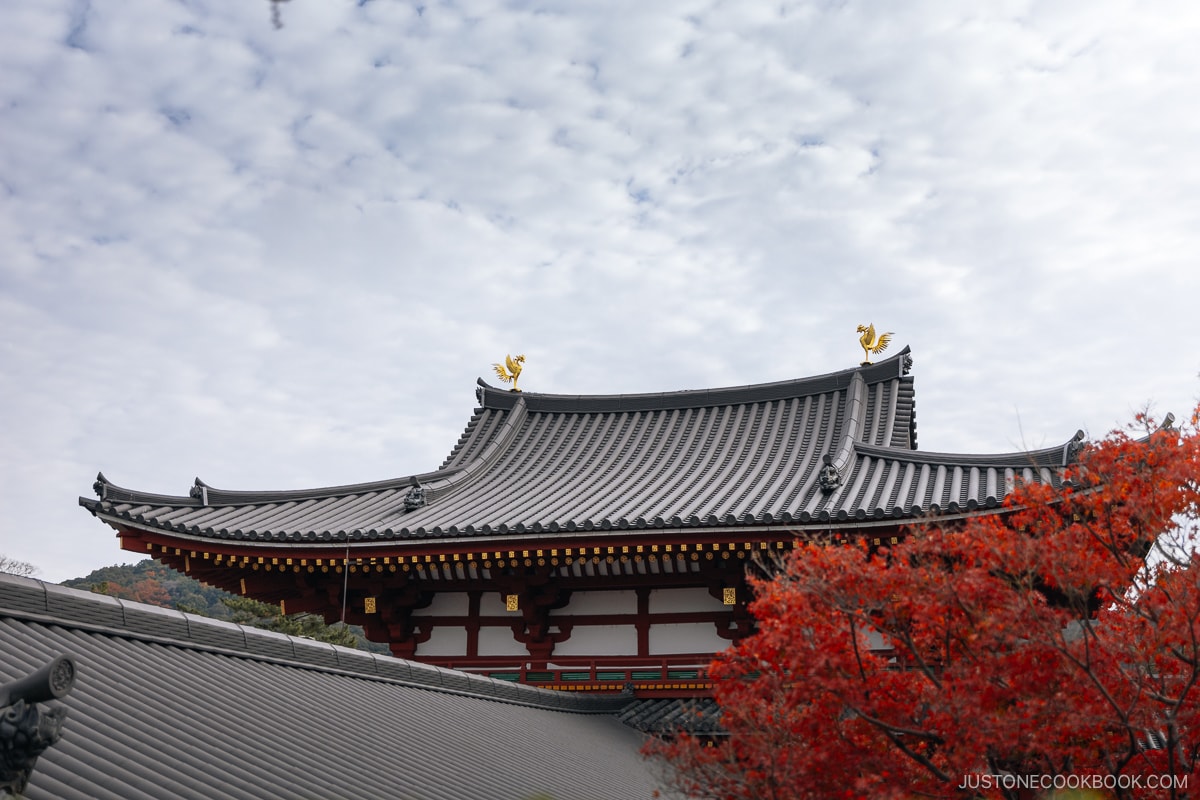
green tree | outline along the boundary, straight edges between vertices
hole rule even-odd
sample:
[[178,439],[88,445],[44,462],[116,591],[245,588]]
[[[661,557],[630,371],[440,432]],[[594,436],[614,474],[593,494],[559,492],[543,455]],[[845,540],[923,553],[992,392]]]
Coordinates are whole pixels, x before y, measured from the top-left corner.
[[66,581],[64,585],[131,600],[286,633],[355,648],[384,653],[388,651],[386,645],[367,641],[360,627],[326,626],[321,617],[309,614],[281,615],[279,607],[236,596],[224,591],[201,583],[160,563],[148,559],[134,564],[115,565],[98,569],[86,576]]
[[295,636],[299,636],[352,648],[359,646],[359,639],[350,627],[342,625],[326,625],[322,617],[313,614],[303,613],[283,615],[280,606],[242,597],[230,597],[223,600],[224,605],[231,611],[231,621]]

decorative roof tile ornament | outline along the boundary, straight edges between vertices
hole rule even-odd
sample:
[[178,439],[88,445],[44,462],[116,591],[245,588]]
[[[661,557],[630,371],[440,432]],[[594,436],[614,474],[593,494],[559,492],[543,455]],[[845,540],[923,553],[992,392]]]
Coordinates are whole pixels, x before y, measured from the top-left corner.
[[200,501],[201,505],[208,506],[208,487],[199,477],[195,477],[193,485],[189,491],[189,496]]
[[[1064,447],[1063,460],[1064,464],[1078,460],[1080,455],[1087,445],[1087,438],[1084,431],[1080,428],[1076,433],[1072,439],[1066,443]],[[1173,421],[1173,415],[1168,414],[1168,417]]]
[[0,687],[0,794],[21,795],[25,790],[38,757],[61,738],[61,729],[68,710],[61,707],[41,708],[38,703],[63,697],[73,688],[76,672],[74,660],[70,656],[62,655],[27,677],[13,681]]
[[93,490],[97,496],[102,501],[106,500],[109,483],[108,481],[102,472],[98,472],[97,477],[93,485]]
[[823,457],[823,465],[820,470],[818,476],[818,483],[821,491],[827,495],[835,491],[841,484],[841,475],[836,467],[833,463],[833,456],[827,453]]
[[424,487],[415,479],[404,498],[404,508],[406,513],[414,511],[426,505],[426,499]]
[[502,382],[507,383],[513,383],[510,391],[515,392],[521,391],[517,386],[517,380],[522,370],[522,366],[525,360],[524,355],[518,355],[514,357],[510,355],[506,355],[505,364],[495,363],[493,365],[495,372]]
[[874,324],[869,323],[865,325],[858,325],[857,330],[861,335],[859,341],[865,354],[862,366],[869,366],[873,363],[869,360],[871,355],[877,355],[883,352],[889,345],[893,332],[887,332],[876,335]]

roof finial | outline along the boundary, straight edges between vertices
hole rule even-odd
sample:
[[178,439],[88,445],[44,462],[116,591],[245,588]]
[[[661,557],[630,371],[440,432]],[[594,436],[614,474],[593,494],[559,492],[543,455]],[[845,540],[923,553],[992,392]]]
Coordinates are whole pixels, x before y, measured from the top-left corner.
[[513,384],[510,391],[515,392],[521,391],[517,386],[517,380],[522,370],[522,366],[525,360],[524,355],[518,355],[514,357],[506,354],[505,365],[498,363],[494,363],[493,366],[499,378],[504,382]]
[[869,323],[865,325],[857,325],[857,332],[861,333],[859,340],[865,354],[862,366],[868,366],[872,363],[869,359],[871,355],[877,355],[881,353],[888,347],[893,332],[887,332],[877,335],[873,324]]
[[0,727],[0,752],[5,753],[0,763],[0,789],[6,797],[10,794],[21,795],[25,790],[38,757],[60,739],[62,726],[67,713],[64,707],[41,707],[41,702],[60,699],[70,692],[75,683],[76,665],[73,656],[59,655],[34,673],[0,686],[0,716],[5,721]]

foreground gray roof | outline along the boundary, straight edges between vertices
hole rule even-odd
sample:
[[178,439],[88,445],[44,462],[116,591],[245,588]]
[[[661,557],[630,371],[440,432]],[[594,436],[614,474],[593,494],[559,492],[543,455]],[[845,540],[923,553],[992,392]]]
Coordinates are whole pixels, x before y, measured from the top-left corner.
[[[437,471],[382,482],[310,490],[250,492],[220,490],[197,480],[189,496],[161,496],[121,488],[100,476],[95,487],[99,499],[81,498],[81,504],[112,525],[196,539],[304,543],[526,536],[577,532],[669,528],[718,528],[908,520],[931,513],[957,513],[998,507],[1015,479],[1056,481],[1056,470],[1072,457],[1072,442],[1045,450],[996,455],[922,453],[917,451],[911,359],[907,349],[877,364],[799,380],[729,388],[642,395],[576,396],[507,392],[479,382],[479,405],[451,453]],[[418,481],[425,490],[426,506],[406,511],[404,497]],[[837,471],[836,487],[822,486],[820,470],[827,460]]]
[[75,656],[78,671],[75,689],[60,702],[69,709],[61,740],[40,757],[25,795],[30,800],[47,798],[133,800],[237,798],[365,798],[526,800],[533,797],[586,800],[648,798],[659,788],[660,767],[638,755],[643,736],[614,715],[630,701],[619,697],[586,697],[536,689],[225,623],[0,573],[0,684],[27,675],[61,653]]

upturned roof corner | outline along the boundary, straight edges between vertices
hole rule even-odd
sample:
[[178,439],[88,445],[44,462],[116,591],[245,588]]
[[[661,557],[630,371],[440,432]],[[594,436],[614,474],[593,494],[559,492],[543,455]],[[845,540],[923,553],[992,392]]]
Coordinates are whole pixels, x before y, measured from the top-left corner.
[[571,395],[507,391],[477,380],[477,407],[444,462],[434,471],[369,483],[286,491],[234,491],[217,489],[197,479],[184,498],[125,490],[99,476],[95,488],[102,501],[80,499],[80,503],[114,527],[166,532],[189,538],[330,545],[336,542],[542,536],[561,532],[814,525],[829,521],[911,520],[929,513],[998,507],[1013,479],[1057,481],[1056,470],[1076,453],[1077,441],[1041,452],[994,455],[918,453],[911,351],[906,347],[877,363],[799,379],[742,386],[643,394]]

